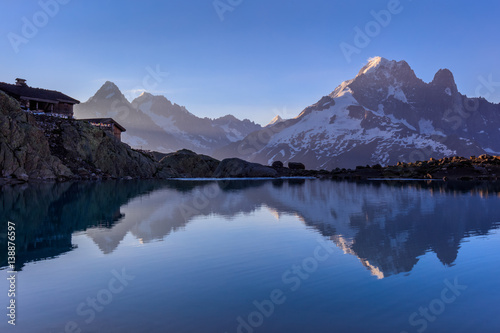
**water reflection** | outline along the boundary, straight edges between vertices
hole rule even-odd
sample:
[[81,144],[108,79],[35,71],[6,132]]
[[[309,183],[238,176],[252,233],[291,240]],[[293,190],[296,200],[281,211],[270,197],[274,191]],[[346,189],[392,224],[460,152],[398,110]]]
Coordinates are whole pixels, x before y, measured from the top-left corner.
[[[283,214],[294,214],[310,227],[327,237],[345,252],[354,255],[374,275],[381,278],[400,273],[410,272],[423,254],[432,250],[444,265],[453,265],[465,238],[477,235],[485,235],[497,227],[500,220],[499,187],[494,184],[423,182],[383,182],[357,183],[304,180],[247,181],[194,182],[177,181],[163,182],[126,182],[39,184],[4,187],[0,195],[0,221],[13,221],[17,222],[18,270],[27,262],[55,257],[72,249],[71,236],[74,232],[84,230],[104,254],[112,253],[128,233],[145,243],[160,240],[194,219],[215,214],[231,218],[241,213],[251,213],[261,207],[266,207],[278,218]],[[0,266],[4,268],[7,259],[3,251],[0,255]],[[0,247],[6,247],[6,234],[0,234]]]
[[[120,208],[135,197],[149,193],[161,187],[158,183],[146,181],[138,182],[133,181],[127,182],[114,181],[102,183],[43,183],[18,186],[3,186],[0,195],[0,220],[4,226],[9,220],[16,223],[17,270],[21,270],[26,262],[41,260],[57,256],[72,249],[71,236],[76,231],[81,231],[91,227],[111,228],[123,218]],[[5,232],[0,234],[0,247],[7,248],[7,236]],[[2,251],[0,255],[0,267],[4,267],[7,261],[6,252]]]

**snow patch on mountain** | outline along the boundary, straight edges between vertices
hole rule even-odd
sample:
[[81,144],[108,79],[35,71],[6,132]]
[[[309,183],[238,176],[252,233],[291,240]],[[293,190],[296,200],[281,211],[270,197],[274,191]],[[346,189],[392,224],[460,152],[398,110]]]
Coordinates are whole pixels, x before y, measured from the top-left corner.
[[395,61],[390,61],[382,57],[373,57],[368,60],[368,64],[362,68],[362,69],[358,75],[358,76],[362,74],[367,75],[374,72],[379,68],[384,67],[388,71],[390,71],[393,67],[395,65]]
[[230,142],[235,142],[241,140],[245,137],[241,132],[234,128],[230,128],[228,124],[225,124],[220,126],[220,127],[226,134],[226,135]]
[[401,101],[405,103],[408,103],[408,101],[404,93],[400,87],[395,87],[391,85],[388,88],[388,93],[386,98],[388,98],[391,96],[392,96],[396,99]]
[[429,135],[433,135],[446,136],[440,131],[438,131],[434,128],[432,120],[424,119],[420,119],[418,124],[419,126],[419,130],[420,134]]
[[144,139],[136,136],[131,135],[127,132],[123,132],[121,136],[122,136],[122,141],[127,142],[130,146],[134,147],[138,147],[145,146],[148,144],[147,140]]

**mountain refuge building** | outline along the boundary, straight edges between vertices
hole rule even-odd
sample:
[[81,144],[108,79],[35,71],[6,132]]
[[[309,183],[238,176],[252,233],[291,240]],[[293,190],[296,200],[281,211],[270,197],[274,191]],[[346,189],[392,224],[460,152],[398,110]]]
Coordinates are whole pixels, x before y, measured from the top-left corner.
[[126,131],[126,129],[113,119],[111,118],[91,118],[87,119],[80,119],[80,120],[89,122],[92,125],[100,128],[106,131],[110,131],[114,136],[117,140],[121,141],[121,133]]
[[0,82],[0,90],[4,92],[19,102],[23,110],[32,112],[38,114],[47,114],[57,116],[64,118],[73,118],[73,106],[80,103],[79,101],[64,94],[58,91],[35,88],[28,86],[25,79],[16,78],[16,84],[9,84]]
[[[81,102],[73,98],[58,91],[36,88],[28,86],[25,79],[17,78],[15,84],[11,84],[0,82],[0,90],[18,101],[23,110],[34,114],[52,116],[63,118],[72,119],[74,115],[73,106]],[[112,133],[117,140],[121,141],[121,133],[127,130],[111,118],[92,118],[90,119],[80,119],[95,126]]]

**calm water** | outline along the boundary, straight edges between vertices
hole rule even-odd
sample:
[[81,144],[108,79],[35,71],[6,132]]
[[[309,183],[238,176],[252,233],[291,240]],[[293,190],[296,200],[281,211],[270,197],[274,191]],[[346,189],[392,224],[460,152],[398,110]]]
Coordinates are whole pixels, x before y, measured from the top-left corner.
[[[0,220],[4,226],[9,220],[16,223],[17,241],[16,327],[7,324],[7,250],[0,251],[0,292],[3,309],[0,332],[277,332],[500,332],[500,285],[500,194],[493,185],[458,185],[438,183],[380,183],[362,184],[313,180],[278,181],[175,182],[126,182],[45,184],[3,188],[0,197]],[[5,227],[0,233],[0,247],[7,249]]]

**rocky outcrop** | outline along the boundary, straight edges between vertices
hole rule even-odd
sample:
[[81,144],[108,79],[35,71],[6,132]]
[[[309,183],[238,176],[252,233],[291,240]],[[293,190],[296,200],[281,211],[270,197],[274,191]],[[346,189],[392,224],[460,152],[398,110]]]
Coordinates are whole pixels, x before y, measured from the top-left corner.
[[303,163],[297,162],[289,162],[288,165],[289,168],[293,170],[305,170],[305,165]]
[[272,167],[275,168],[283,168],[284,166],[283,162],[279,161],[275,161],[272,163]]
[[72,119],[64,119],[42,115],[33,115],[22,111],[16,101],[1,93],[0,98],[0,162],[2,182],[22,182],[37,179],[43,180],[56,179],[62,180],[71,179],[101,179],[116,178],[131,179],[138,178],[142,179],[155,178],[160,179],[177,178],[240,177],[275,177],[279,174],[275,169],[258,164],[235,159],[220,161],[205,155],[200,155],[185,149],[169,154],[135,150],[118,140],[109,132],[95,127],[84,121]]
[[59,159],[51,154],[49,145],[43,131],[37,127],[35,119],[31,116],[21,111],[19,104],[14,100],[0,91],[0,168],[1,172],[0,177],[12,178],[24,181],[30,178],[47,179],[55,179],[61,177],[72,177],[72,172]]
[[128,177],[137,178],[152,178],[156,176],[158,170],[156,161],[150,156],[134,150],[127,145],[120,142],[110,133],[95,127],[84,121],[61,119],[43,116],[36,116],[39,127],[43,128],[50,145],[51,153],[62,161],[77,176],[103,177],[120,178]]
[[120,142],[110,133],[97,128],[84,121],[29,114],[22,111],[16,101],[0,92],[0,159],[1,177],[14,180],[25,181],[29,179],[87,179],[110,178],[166,178],[176,176],[176,172],[167,168],[160,168],[158,163],[149,155],[133,150],[127,145]]
[[394,179],[402,178],[409,179],[419,179],[442,180],[446,181],[457,180],[467,181],[470,180],[497,180],[500,175],[500,156],[492,156],[484,154],[478,157],[472,156],[468,158],[455,156],[439,159],[430,158],[428,161],[419,161],[412,163],[406,163],[400,162],[393,166],[383,167],[379,165],[371,166],[358,166],[355,170],[343,169],[335,169],[332,173],[333,179],[352,179],[356,180],[373,178]]
[[219,178],[233,178],[256,177],[277,177],[278,173],[275,169],[255,163],[251,163],[237,158],[231,158],[222,160],[215,171],[212,177]]
[[163,168],[169,168],[175,171],[178,175],[178,177],[184,177],[207,178],[211,177],[214,173],[219,165],[220,161],[208,156],[195,153],[186,149],[185,149],[172,153],[168,154],[160,160],[160,166]]

